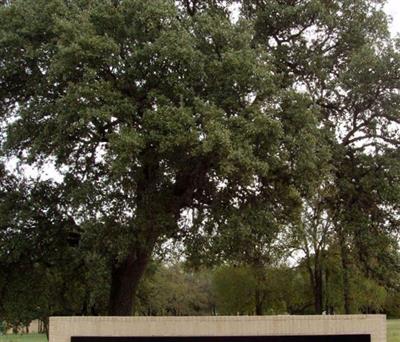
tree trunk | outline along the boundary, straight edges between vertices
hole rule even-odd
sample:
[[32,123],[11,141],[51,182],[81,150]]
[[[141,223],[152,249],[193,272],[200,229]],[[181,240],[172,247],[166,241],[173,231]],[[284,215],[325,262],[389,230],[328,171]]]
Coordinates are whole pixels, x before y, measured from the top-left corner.
[[349,265],[348,252],[345,244],[345,240],[343,236],[341,236],[340,239],[340,245],[341,260],[343,272],[343,292],[344,306],[345,314],[350,314],[351,312],[351,303],[350,292]]
[[322,314],[323,308],[323,287],[322,270],[320,269],[316,269],[315,272],[315,276],[314,274],[315,280],[314,282],[315,286],[314,290],[315,306],[315,313],[318,314]]
[[255,277],[256,283],[255,294],[254,292],[255,298],[255,314],[258,315],[263,315],[264,311],[265,291],[265,270],[261,260],[257,260],[254,264],[252,268]]
[[46,336],[47,340],[49,340],[49,317],[44,317],[46,318],[42,319],[44,331]]
[[330,297],[329,278],[329,269],[327,266],[325,269],[325,312],[328,314],[332,314],[330,304]]
[[323,288],[322,267],[319,253],[315,253],[314,258],[314,265],[311,264],[311,257],[307,254],[307,268],[312,289],[314,298],[314,308],[315,314],[321,314],[323,309]]
[[349,269],[347,260],[347,256],[343,256],[345,257],[342,257],[343,277],[343,292],[344,304],[345,314],[349,314],[351,313],[350,294],[350,286],[349,273]]
[[316,250],[314,262],[315,262],[315,305],[316,313],[318,314],[322,314],[323,310],[324,291],[323,284],[323,251],[319,250]]
[[261,291],[257,284],[257,287],[255,291],[255,314],[258,315],[263,315],[263,301]]
[[136,250],[128,255],[123,262],[112,265],[111,282],[111,286],[109,302],[109,316],[128,316],[132,315],[134,303],[134,299],[138,286],[148,264],[152,251],[150,250]]

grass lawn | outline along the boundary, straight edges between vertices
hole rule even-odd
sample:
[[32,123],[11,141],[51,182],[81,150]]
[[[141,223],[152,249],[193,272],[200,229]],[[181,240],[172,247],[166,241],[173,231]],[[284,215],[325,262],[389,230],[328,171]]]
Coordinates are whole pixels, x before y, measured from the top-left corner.
[[[45,335],[31,334],[29,335],[14,335],[0,336],[0,342],[47,342]],[[400,342],[400,320],[389,320],[387,325],[388,329],[387,338],[388,338],[387,342]]]
[[388,328],[387,337],[388,342],[400,342],[400,320],[388,320],[388,325],[387,323]]
[[28,335],[10,335],[0,336],[0,342],[46,342],[47,340],[45,336],[46,335],[34,334],[30,334]]

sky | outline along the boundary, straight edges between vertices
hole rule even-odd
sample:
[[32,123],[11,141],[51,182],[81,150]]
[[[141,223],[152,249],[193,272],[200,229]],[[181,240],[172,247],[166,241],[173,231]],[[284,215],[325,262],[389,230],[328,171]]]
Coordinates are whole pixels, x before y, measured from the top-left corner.
[[386,5],[385,8],[386,12],[392,17],[392,22],[390,26],[391,31],[393,35],[399,34],[400,32],[400,0],[388,0]]

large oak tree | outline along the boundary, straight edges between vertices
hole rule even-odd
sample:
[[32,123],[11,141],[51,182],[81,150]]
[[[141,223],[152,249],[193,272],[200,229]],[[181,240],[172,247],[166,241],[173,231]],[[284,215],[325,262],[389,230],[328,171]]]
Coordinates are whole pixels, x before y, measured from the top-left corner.
[[[63,203],[69,207],[76,224],[81,228],[81,240],[108,259],[111,270],[109,315],[129,315],[132,311],[132,299],[156,245],[179,235],[181,215],[189,208],[209,210],[210,203],[232,201],[250,188],[255,193],[259,185],[267,186],[272,178],[270,191],[280,191],[283,197],[296,198],[298,182],[293,175],[301,169],[313,169],[312,152],[317,123],[311,104],[293,89],[282,89],[280,76],[275,70],[266,51],[254,43],[252,21],[242,18],[236,22],[223,2],[189,2],[128,0],[118,1],[103,0],[99,1],[26,0],[13,2],[0,8],[0,99],[2,120],[6,128],[3,146],[6,156],[17,157],[40,168],[52,163],[61,176],[60,188]],[[309,154],[309,164],[298,162],[306,155],[291,150],[300,146],[289,138],[304,130],[311,142],[304,145]],[[293,120],[300,129],[288,127]]]

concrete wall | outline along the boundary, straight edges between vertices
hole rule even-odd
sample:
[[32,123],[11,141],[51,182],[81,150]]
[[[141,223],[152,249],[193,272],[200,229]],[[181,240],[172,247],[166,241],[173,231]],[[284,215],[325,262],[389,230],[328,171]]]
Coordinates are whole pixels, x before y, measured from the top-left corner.
[[225,336],[234,335],[238,336],[267,335],[320,335],[327,334],[331,335],[350,334],[371,334],[371,342],[386,342],[386,315],[328,315],[326,316],[214,316],[184,317],[50,317],[50,342],[70,342],[70,336]]

